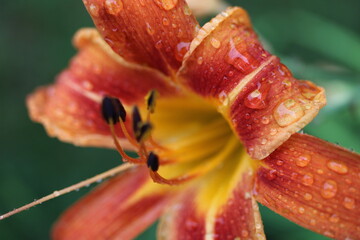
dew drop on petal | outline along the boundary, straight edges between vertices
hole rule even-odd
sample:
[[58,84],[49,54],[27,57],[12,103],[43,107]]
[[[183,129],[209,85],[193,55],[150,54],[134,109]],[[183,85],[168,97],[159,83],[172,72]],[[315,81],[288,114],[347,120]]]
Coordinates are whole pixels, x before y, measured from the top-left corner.
[[311,156],[308,154],[304,154],[300,155],[299,157],[297,157],[295,161],[297,166],[302,167],[306,167],[309,163],[311,160]]
[[337,161],[332,160],[327,163],[327,167],[331,170],[339,174],[344,174],[348,173],[348,167],[344,164]]
[[197,58],[197,62],[200,66],[203,62],[203,56],[202,58],[201,56]]
[[288,126],[293,123],[300,119],[300,118],[304,116],[304,112],[299,103],[298,103],[293,99],[287,99],[278,105],[275,109],[273,114],[275,119],[279,126],[284,127]]
[[184,9],[183,11],[185,15],[190,16],[192,14],[191,10],[187,4],[186,6],[185,4]]
[[261,93],[259,89],[257,89],[248,94],[244,101],[245,106],[252,109],[262,109],[266,107],[265,101],[264,101],[266,96],[265,96]]
[[311,219],[310,222],[310,224],[314,226],[316,224],[316,220],[315,219]]
[[275,170],[270,170],[267,174],[266,176],[268,180],[274,180],[277,176],[277,171]]
[[168,20],[169,19],[164,17],[162,20],[162,22],[164,26],[168,26],[170,23],[170,21]]
[[155,31],[148,22],[147,24],[146,22],[146,30],[149,35],[154,35]]
[[330,216],[329,221],[333,223],[338,223],[340,219],[338,215],[334,214]]
[[219,100],[222,104],[224,106],[228,106],[230,102],[230,100],[226,92],[225,91],[221,91],[223,92],[220,92],[219,96]]
[[332,198],[336,195],[337,191],[337,183],[335,181],[331,180],[326,180],[323,185],[321,192],[322,197],[326,199]]
[[332,238],[335,237],[334,233],[328,230],[323,233],[323,234],[328,237]]
[[249,233],[248,231],[244,229],[244,230],[241,231],[241,236],[245,238],[248,237]]
[[348,209],[351,210],[355,208],[355,199],[347,197],[345,197],[343,202],[343,206]]
[[306,186],[309,186],[313,184],[314,180],[313,175],[309,173],[308,173],[304,175],[302,179],[302,183]]
[[269,117],[265,116],[264,115],[261,119],[261,122],[265,125],[269,124],[270,122],[270,121]]
[[277,134],[277,129],[273,128],[271,128],[270,131],[270,135],[274,136],[275,135]]
[[264,145],[269,141],[265,138],[264,137],[261,141],[261,144]]
[[123,8],[123,5],[122,0],[106,0],[105,3],[105,7],[108,13],[113,15],[117,15]]
[[221,44],[219,40],[213,37],[210,39],[210,41],[211,45],[215,48],[220,48]]
[[89,11],[92,16],[97,17],[99,16],[99,10],[98,6],[94,5],[96,4],[91,4],[89,7]]
[[166,10],[170,10],[172,9],[177,5],[178,1],[179,0],[154,0],[157,5],[162,8]]
[[303,214],[305,211],[306,210],[302,207],[299,207],[298,212],[301,214]]
[[181,62],[183,59],[188,50],[189,50],[190,42],[179,42],[176,47],[175,50],[175,58],[179,61]]
[[304,195],[304,199],[309,201],[312,200],[312,194],[308,193],[305,193]]

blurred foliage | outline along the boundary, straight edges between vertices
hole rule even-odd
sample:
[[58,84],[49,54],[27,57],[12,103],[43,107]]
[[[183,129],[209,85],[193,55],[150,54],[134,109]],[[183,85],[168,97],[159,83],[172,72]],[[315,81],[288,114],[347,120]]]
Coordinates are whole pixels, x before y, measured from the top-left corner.
[[[46,1],[39,0],[25,1],[16,1],[4,0],[0,9],[0,44],[1,48],[0,61],[0,106],[2,114],[0,120],[1,143],[0,148],[1,165],[0,184],[0,212],[3,213],[53,191],[72,184],[119,164],[119,157],[114,151],[90,148],[78,148],[48,137],[41,126],[30,121],[24,103],[26,96],[38,86],[50,84],[56,75],[64,68],[75,51],[70,43],[73,34],[79,28],[93,25],[80,0]],[[316,1],[310,0],[231,0],[229,4],[242,6],[249,11],[255,27],[270,50],[281,58],[290,68],[298,78],[309,79],[326,88],[328,97],[328,105],[310,125],[305,128],[306,132],[360,152],[360,21],[359,16],[360,0],[320,0]],[[87,188],[57,199],[0,222],[0,239],[48,239],[51,226],[62,211],[90,190]],[[327,239],[302,228],[273,213],[269,209],[261,208],[266,232],[268,239]],[[138,239],[154,239],[156,229],[154,225]]]

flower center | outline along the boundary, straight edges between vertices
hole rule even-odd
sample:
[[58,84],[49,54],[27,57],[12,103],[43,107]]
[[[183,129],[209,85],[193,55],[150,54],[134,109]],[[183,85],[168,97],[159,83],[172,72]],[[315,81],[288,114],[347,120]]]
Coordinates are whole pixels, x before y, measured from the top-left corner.
[[[217,171],[232,162],[238,161],[236,157],[243,148],[239,140],[233,133],[228,123],[222,115],[218,112],[214,106],[202,99],[194,95],[178,96],[157,99],[157,93],[153,91],[148,94],[146,101],[146,105],[139,108],[135,106],[132,112],[132,122],[133,134],[128,133],[125,127],[126,112],[122,106],[119,100],[106,97],[103,102],[103,114],[111,129],[115,144],[119,152],[125,161],[131,162],[137,164],[147,164],[149,168],[150,174],[154,181],[160,183],[173,185],[182,183],[200,176],[208,175],[212,172]],[[137,150],[138,158],[131,158],[124,152],[120,145],[114,132],[114,124],[120,123],[125,136],[129,141]],[[146,121],[143,120],[143,116],[146,116]],[[112,107],[106,107],[107,104]]]

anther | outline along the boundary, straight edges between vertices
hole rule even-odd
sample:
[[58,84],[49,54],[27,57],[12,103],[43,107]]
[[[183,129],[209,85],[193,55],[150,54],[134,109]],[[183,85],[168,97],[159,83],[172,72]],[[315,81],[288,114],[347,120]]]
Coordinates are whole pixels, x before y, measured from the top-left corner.
[[152,123],[142,123],[140,127],[137,132],[135,132],[136,139],[138,142],[142,142],[151,136],[151,131],[153,128],[151,124]]
[[139,133],[139,130],[142,124],[142,120],[139,110],[137,106],[134,106],[132,113],[132,121],[133,131],[135,134],[135,136],[138,131]]
[[159,94],[158,93],[156,90],[151,90],[147,95],[145,99],[146,99],[147,109],[150,113],[154,113],[156,104],[156,99],[157,99]]
[[151,151],[147,159],[147,165],[151,170],[155,172],[158,171],[159,167],[159,157],[155,154],[152,152]]
[[104,119],[108,124],[112,123],[115,124],[119,122],[119,118],[121,118],[121,120],[125,122],[126,116],[126,112],[122,104],[119,99],[106,96],[105,96],[102,101],[102,107],[101,105],[102,110],[102,114]]

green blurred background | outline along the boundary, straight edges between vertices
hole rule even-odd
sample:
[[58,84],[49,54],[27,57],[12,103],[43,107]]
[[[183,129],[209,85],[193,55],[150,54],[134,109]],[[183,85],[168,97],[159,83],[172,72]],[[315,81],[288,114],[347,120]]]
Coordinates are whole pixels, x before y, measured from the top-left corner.
[[[4,213],[51,192],[80,181],[115,166],[120,162],[116,151],[90,148],[79,148],[48,137],[41,125],[30,122],[25,105],[25,97],[38,86],[50,84],[58,73],[64,68],[75,51],[71,44],[71,39],[76,29],[93,25],[80,0],[44,1],[45,0],[17,1],[6,0],[1,2],[0,15],[0,104],[1,109],[0,126],[1,139],[0,150],[0,212]],[[305,132],[360,152],[360,0],[302,0],[238,0],[229,2],[229,4],[242,6],[249,11],[256,29],[273,53],[279,56],[298,78],[309,79],[326,88],[328,97],[328,104],[311,124],[305,128]],[[54,200],[0,222],[0,239],[48,239],[51,226],[60,213],[91,189],[90,187]],[[262,207],[261,208],[267,239],[327,239],[302,228]],[[141,239],[155,239],[155,226],[138,238]]]

